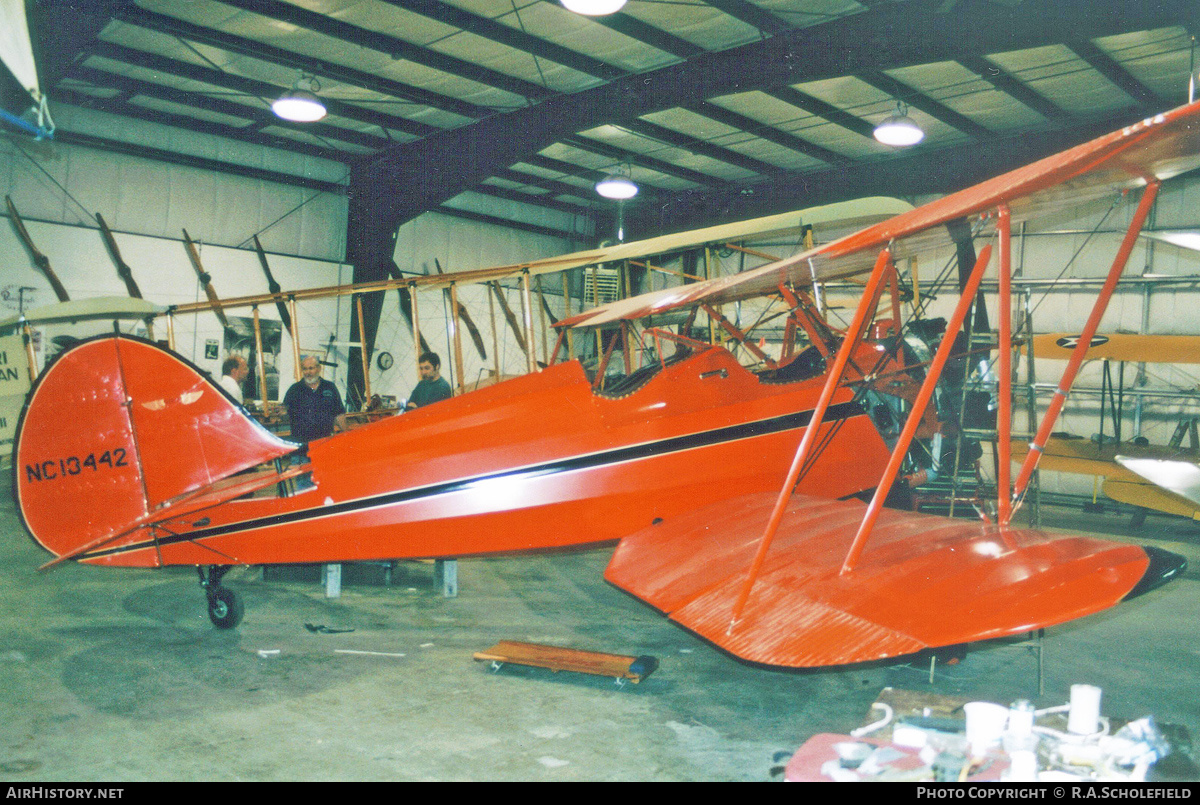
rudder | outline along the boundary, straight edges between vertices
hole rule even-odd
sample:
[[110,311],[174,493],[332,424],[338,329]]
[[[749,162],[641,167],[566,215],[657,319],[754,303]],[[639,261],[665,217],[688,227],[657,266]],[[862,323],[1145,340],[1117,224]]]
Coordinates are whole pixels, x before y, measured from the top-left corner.
[[107,336],[83,342],[59,356],[44,372],[31,391],[17,428],[14,451],[14,491],[18,512],[35,541],[59,557],[125,533],[148,520],[162,505],[236,472],[291,452],[297,446],[277,438],[248,417],[225,392],[190,362],[150,342],[126,336]]

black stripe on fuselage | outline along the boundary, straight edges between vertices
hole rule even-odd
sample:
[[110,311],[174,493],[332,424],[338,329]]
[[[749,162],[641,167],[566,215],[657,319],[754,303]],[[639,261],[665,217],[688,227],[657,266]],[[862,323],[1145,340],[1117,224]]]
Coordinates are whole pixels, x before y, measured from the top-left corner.
[[[803,412],[579,456],[562,459],[535,465],[384,494],[371,497],[209,528],[82,555],[78,558],[83,560],[149,548],[205,539],[239,532],[344,514],[350,512],[393,505],[419,499],[468,490],[481,483],[501,479],[534,478],[607,466],[802,428],[809,424],[813,412],[809,410]],[[825,422],[845,420],[865,413],[861,403],[850,402],[829,406],[824,417]]]

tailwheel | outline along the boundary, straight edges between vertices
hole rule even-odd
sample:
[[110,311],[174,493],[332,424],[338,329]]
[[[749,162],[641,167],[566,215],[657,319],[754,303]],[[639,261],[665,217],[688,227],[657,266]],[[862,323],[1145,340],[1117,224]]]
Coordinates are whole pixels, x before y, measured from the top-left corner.
[[244,604],[241,597],[234,591],[220,585],[221,579],[230,568],[226,566],[211,566],[206,574],[203,568],[197,567],[200,578],[200,584],[205,590],[208,600],[208,614],[213,624],[219,628],[228,629],[236,627],[242,620],[244,613]]

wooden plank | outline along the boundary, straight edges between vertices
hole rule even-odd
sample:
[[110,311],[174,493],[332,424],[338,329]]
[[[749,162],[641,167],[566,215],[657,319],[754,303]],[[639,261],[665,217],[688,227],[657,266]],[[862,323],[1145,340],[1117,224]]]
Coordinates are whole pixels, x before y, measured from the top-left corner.
[[639,657],[596,652],[553,646],[513,641],[501,641],[485,651],[476,652],[473,656],[476,661],[487,661],[545,668],[553,672],[570,671],[627,680],[637,683],[646,678],[657,668],[658,662],[656,658],[645,655]]

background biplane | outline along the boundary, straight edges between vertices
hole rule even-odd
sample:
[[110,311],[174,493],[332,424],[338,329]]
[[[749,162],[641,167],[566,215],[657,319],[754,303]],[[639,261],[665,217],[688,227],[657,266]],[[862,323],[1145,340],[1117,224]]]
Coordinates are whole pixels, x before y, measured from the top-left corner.
[[[739,657],[772,665],[811,666],[866,661],[941,646],[1022,633],[1092,613],[1159,585],[1183,570],[1182,558],[1161,550],[1016,528],[1012,521],[1084,353],[1076,350],[1021,471],[1011,480],[1008,454],[1011,389],[1011,220],[1048,214],[1062,197],[1124,196],[1137,207],[1082,335],[1092,337],[1162,182],[1200,164],[1200,103],[1145,121],[835,240],[741,274],[669,288],[605,305],[559,322],[560,328],[614,329],[594,372],[573,360],[310,445],[306,462],[284,465],[296,448],[255,425],[197,368],[160,347],[129,337],[96,338],[64,354],[40,378],[21,417],[14,466],[18,510],[29,532],[57,558],[113,566],[196,565],[216,624],[231,627],[241,618],[240,600],[219,582],[231,565],[467,555],[552,548],[621,539],[605,577]],[[969,522],[884,510],[882,502],[912,459],[913,440],[940,427],[939,412],[929,407],[995,250],[999,269],[999,494],[992,522]],[[900,261],[947,243],[962,220],[985,245],[966,271],[950,317],[930,344],[928,364],[903,350],[902,321],[877,317],[878,306],[890,288],[892,312],[900,310]],[[690,317],[678,333],[654,326],[655,318],[681,310],[701,312],[749,351],[762,348],[721,314],[719,306],[777,295],[793,320],[780,356],[758,355],[766,370],[752,373],[724,348],[696,338]],[[865,273],[868,279],[849,326],[834,328],[810,295],[822,283]],[[67,412],[86,427],[50,427]],[[608,371],[619,342],[624,373]],[[304,490],[289,482],[309,475]]]
[[[46,338],[46,349],[60,349],[77,342],[80,338],[120,326],[121,320],[143,328],[145,321],[165,312],[165,308],[144,300],[119,297],[98,297],[90,299],[60,302],[31,309],[0,321],[0,447],[9,448],[15,433],[18,418],[31,384],[38,374],[40,364],[36,357],[35,342],[39,335],[54,334]],[[36,336],[33,328],[39,328]]]
[[[1063,432],[1053,433],[1043,447],[1040,465],[1043,469],[1095,477],[1101,492],[1113,501],[1135,507],[1134,526],[1141,526],[1147,510],[1200,520],[1200,503],[1189,486],[1180,482],[1181,474],[1200,465],[1200,443],[1195,416],[1180,415],[1171,438],[1164,444],[1152,444],[1143,436],[1124,441],[1121,430],[1124,386],[1122,370],[1120,391],[1112,392],[1107,362],[1200,364],[1200,338],[1190,335],[1094,334],[1087,347],[1086,359],[1105,361],[1100,414],[1100,431],[1088,438]],[[1077,334],[1053,333],[1033,337],[1030,347],[1037,359],[1068,360],[1081,338]],[[1030,448],[1024,441],[1013,440],[1013,457],[1023,459]],[[1106,433],[1105,400],[1110,402],[1112,430]],[[1099,508],[1093,499],[1092,508]]]

